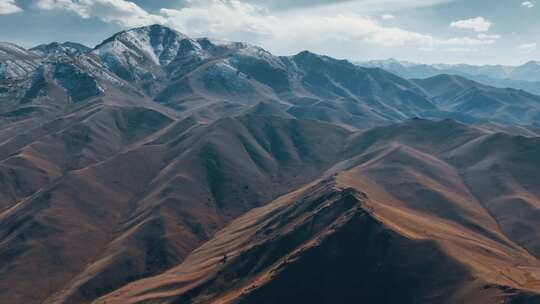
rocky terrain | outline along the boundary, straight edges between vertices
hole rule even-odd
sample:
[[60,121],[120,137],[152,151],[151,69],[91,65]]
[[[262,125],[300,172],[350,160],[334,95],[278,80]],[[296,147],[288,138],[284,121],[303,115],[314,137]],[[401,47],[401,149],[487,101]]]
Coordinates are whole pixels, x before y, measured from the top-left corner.
[[306,51],[290,57],[279,57],[250,44],[189,37],[163,26],[156,25],[119,32],[92,49],[73,42],[42,45],[28,50],[8,43],[0,44],[0,269],[0,303],[330,303],[359,302],[378,303],[540,303],[540,138],[540,97],[520,90],[496,88],[458,76],[440,75],[431,78],[408,80],[379,68],[368,68]]

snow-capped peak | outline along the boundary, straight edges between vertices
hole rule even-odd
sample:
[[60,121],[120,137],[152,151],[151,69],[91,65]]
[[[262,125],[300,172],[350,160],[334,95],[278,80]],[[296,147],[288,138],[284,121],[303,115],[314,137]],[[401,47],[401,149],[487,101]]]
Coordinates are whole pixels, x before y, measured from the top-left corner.
[[532,60],[533,61],[530,61],[524,64],[523,66],[540,66],[540,61],[536,61]]
[[40,62],[38,56],[21,47],[11,43],[0,42],[0,79],[8,78],[17,79],[24,77],[36,69]]
[[132,53],[137,56],[143,56],[157,65],[166,65],[174,59],[180,46],[180,42],[188,37],[170,28],[159,25],[151,25],[137,28],[121,32],[106,40],[95,48],[94,52],[99,55],[110,53],[122,56],[125,52]]
[[44,56],[52,54],[79,54],[84,53],[90,51],[90,48],[78,43],[70,42],[58,43],[60,42],[54,42],[46,44],[41,44],[29,50],[41,56]]
[[5,42],[0,42],[0,56],[5,56],[22,57],[26,57],[31,56],[31,55],[28,50],[25,49],[17,45],[11,43]]

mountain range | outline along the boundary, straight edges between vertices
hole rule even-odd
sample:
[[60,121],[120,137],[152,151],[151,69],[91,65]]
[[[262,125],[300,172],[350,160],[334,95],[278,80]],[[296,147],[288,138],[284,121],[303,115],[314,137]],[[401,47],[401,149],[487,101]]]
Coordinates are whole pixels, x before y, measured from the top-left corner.
[[540,61],[531,61],[519,66],[491,65],[481,66],[462,64],[425,64],[415,63],[393,59],[386,60],[378,60],[359,62],[356,63],[361,66],[375,68],[381,68],[405,78],[428,78],[443,74],[456,75],[464,77],[488,85],[501,88],[512,88],[524,90],[536,94],[540,94]]
[[305,51],[293,56],[275,56],[259,47],[244,43],[190,37],[164,26],[154,25],[121,31],[92,48],[72,42],[41,45],[28,50],[9,43],[0,44],[0,268],[0,303],[412,303],[540,303],[540,138],[540,96],[518,89],[493,87],[458,75],[439,74],[423,79],[407,79],[377,67],[366,67]]

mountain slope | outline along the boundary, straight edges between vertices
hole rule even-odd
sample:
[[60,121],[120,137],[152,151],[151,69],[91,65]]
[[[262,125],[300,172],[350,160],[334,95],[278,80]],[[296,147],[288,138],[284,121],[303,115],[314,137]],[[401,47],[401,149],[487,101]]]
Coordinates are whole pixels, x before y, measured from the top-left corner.
[[[323,302],[364,300],[386,303],[409,301],[425,303],[436,302],[491,302],[501,299],[510,303],[538,303],[539,274],[540,264],[535,238],[523,231],[530,229],[538,203],[537,182],[529,177],[539,165],[533,155],[538,139],[501,135],[493,135],[450,121],[438,123],[416,120],[401,125],[377,128],[350,136],[343,160],[325,173],[326,179],[312,183],[265,206],[247,213],[216,234],[214,238],[194,251],[179,265],[160,275],[135,282],[100,299],[94,303],[210,303],[214,302],[233,303],[300,301],[314,300]],[[511,197],[515,190],[528,200],[523,209],[502,198]],[[531,148],[526,149],[503,143],[511,138]],[[490,167],[500,163],[504,169],[496,170]],[[504,152],[494,148],[500,145],[507,147]],[[388,278],[400,278],[394,285]],[[408,288],[407,282],[414,282],[415,288]],[[493,191],[496,183],[501,190]],[[510,185],[501,188],[502,181]],[[532,216],[524,218],[524,211]],[[409,277],[420,272],[420,277]]]
[[0,43],[0,78],[15,79],[22,77],[31,71],[35,70],[39,63],[38,56],[20,47],[10,43]]
[[[414,212],[387,210],[384,202],[373,200],[370,195],[359,190],[357,180],[346,173],[334,179],[319,181],[280,198],[264,207],[251,211],[233,222],[208,242],[196,250],[180,265],[161,275],[134,283],[94,302],[99,303],[172,303],[182,302],[197,303],[231,303],[315,301],[319,303],[362,301],[382,303],[479,302],[491,302],[499,298],[512,303],[525,300],[529,303],[538,302],[540,298],[526,291],[518,291],[507,286],[518,273],[509,274],[510,278],[494,277],[476,263],[493,258],[491,250],[509,250],[468,231],[430,221],[423,222]],[[538,262],[524,251],[518,248],[506,258],[539,266]],[[453,245],[462,256],[457,260]],[[429,229],[429,236],[421,229]],[[412,221],[408,227],[401,225]],[[370,192],[376,189],[363,188]],[[464,234],[472,239],[464,239]]]
[[[46,179],[14,197],[14,202],[3,208],[1,215],[2,244],[0,254],[5,258],[0,283],[3,287],[20,281],[0,294],[1,301],[18,302],[23,301],[70,302],[75,303],[86,302],[138,278],[152,275],[178,263],[195,247],[230,220],[248,210],[317,177],[334,162],[349,132],[337,127],[313,122],[251,116],[235,119],[225,119],[206,126],[197,125],[171,126],[172,135],[160,131],[169,121],[158,114],[120,110],[123,116],[118,117],[116,112],[97,113],[84,121],[88,131],[81,141],[74,142],[75,137],[65,134],[81,128],[73,127],[59,135],[72,140],[65,143],[67,150],[76,148],[78,152],[63,156],[54,136],[27,147],[16,156],[6,160],[24,159],[36,168],[15,171],[21,188],[26,189],[24,182],[36,180],[33,176],[45,167],[54,168]],[[46,277],[40,284],[40,295],[28,291],[31,282],[19,277],[24,272]],[[116,119],[122,140],[118,141],[113,133],[99,134],[100,126],[108,119]],[[60,253],[65,259],[62,264],[51,263],[42,256],[43,251]],[[94,250],[84,250],[80,239],[92,240]],[[95,151],[94,147],[118,146],[120,150]],[[48,266],[41,269],[29,260]],[[13,181],[7,180],[7,186],[17,186]],[[7,197],[12,188],[5,188]],[[47,153],[54,148],[59,151]]]
[[[265,207],[249,212],[218,233],[213,239],[192,253],[183,264],[160,276],[138,282],[95,302],[97,303],[178,302],[205,303],[216,302],[229,303],[315,301],[321,303],[349,301],[375,301],[381,303],[390,303],[399,299],[424,300],[421,292],[431,289],[435,300],[440,291],[434,288],[438,284],[454,284],[454,279],[444,282],[433,281],[425,274],[421,279],[433,288],[407,290],[406,285],[397,283],[414,281],[419,286],[423,284],[413,278],[415,271],[407,271],[407,267],[417,267],[420,261],[414,261],[414,256],[423,252],[422,256],[434,256],[437,249],[428,243],[409,241],[397,235],[372,216],[365,206],[367,198],[364,194],[353,189],[341,189],[332,181],[325,181],[308,186],[281,198]],[[437,271],[437,267],[452,267],[449,261],[440,259],[429,262],[423,261],[423,266]],[[412,254],[409,263],[400,262],[403,266],[397,267],[398,248]],[[467,270],[454,268],[451,272],[455,278],[468,277]],[[408,294],[414,290],[420,291],[417,295]],[[393,290],[389,294],[382,290]],[[420,251],[414,254],[414,247]],[[394,283],[387,278],[394,278]]]
[[[428,291],[435,290],[467,299],[526,296],[537,291],[538,239],[521,231],[539,226],[536,216],[540,186],[533,177],[537,169],[537,139],[488,133],[450,121],[434,122],[415,120],[402,124],[352,133],[341,128],[317,122],[248,115],[243,117],[223,119],[209,125],[199,125],[193,119],[168,124],[168,119],[157,119],[156,129],[142,126],[143,133],[129,140],[119,152],[82,152],[73,170],[49,156],[62,154],[36,154],[49,148],[41,142],[16,156],[42,168],[56,168],[49,181],[42,182],[35,190],[18,198],[1,213],[2,247],[0,251],[6,263],[2,271],[3,300],[12,302],[87,303],[135,280],[142,293],[152,298],[156,293],[144,291],[149,286],[161,287],[161,276],[149,279],[152,284],[136,280],[159,274],[189,261],[190,252],[239,215],[322,176],[336,176],[331,184],[365,193],[357,199],[365,204],[359,209],[348,200],[337,199],[326,209],[327,198],[343,195],[324,186],[308,196],[325,198],[300,200],[305,207],[290,207],[291,216],[271,216],[276,225],[283,225],[284,245],[271,245],[272,234],[242,241],[242,251],[260,243],[260,252],[253,256],[269,255],[273,247],[290,246],[286,231],[295,227],[295,217],[309,227],[307,218],[314,216],[329,220],[321,222],[320,233],[310,229],[301,233],[300,247],[326,261],[327,246],[336,252],[337,261],[348,261],[347,252],[359,252],[357,248],[323,245],[313,248],[311,239],[327,231],[329,244],[334,244],[334,223],[360,230],[376,227],[376,231],[389,231],[410,253],[410,270],[426,266],[414,259],[416,250],[434,258],[432,268],[460,265],[462,270],[439,278],[443,287],[422,287],[415,296],[426,300],[438,296]],[[247,277],[265,283],[248,294],[250,299],[277,294],[272,289],[292,279],[301,281],[302,275],[284,265],[269,263],[258,272],[255,267]],[[213,296],[228,297],[235,288],[218,279],[216,287],[200,288],[187,294],[195,299],[216,288]],[[37,295],[25,284],[37,284],[24,278],[25,273],[48,277]],[[355,281],[360,286],[340,286],[344,299],[358,299],[361,294],[352,292],[373,280]],[[335,238],[364,238],[344,228],[335,232]],[[42,252],[54,252],[64,257],[62,265],[48,260]],[[383,299],[380,292],[365,293],[365,298],[392,301],[400,292]],[[321,204],[321,213],[294,213],[313,204]],[[389,268],[386,274],[399,277],[412,271]],[[272,261],[277,261],[297,251],[284,248]],[[267,277],[266,272],[277,266],[283,277]],[[222,251],[209,251],[218,268]],[[91,127],[89,138],[99,146],[96,136],[98,128]],[[149,118],[137,115],[142,120],[127,128],[119,127],[125,133]],[[121,289],[119,299],[131,300],[132,294]],[[373,265],[376,254],[366,253],[366,264]],[[86,250],[82,239],[92,240],[94,250]],[[103,122],[97,113],[85,125]],[[417,239],[434,241],[438,246],[418,244]],[[300,252],[298,259],[310,265],[312,260]],[[206,281],[213,277],[205,272],[194,277]],[[323,283],[317,290],[326,291],[333,286]],[[104,159],[89,163],[86,155]],[[193,280],[172,274],[171,280]],[[437,281],[426,274],[426,286]],[[31,174],[22,172],[18,175],[34,181]],[[473,285],[463,285],[473,277],[478,278]],[[185,292],[181,289],[169,296],[180,296]],[[123,126],[129,126],[130,112],[125,113],[127,121]],[[51,147],[59,146],[53,141],[44,140]],[[524,202],[513,207],[504,207],[517,201]],[[240,258],[240,266],[251,259]],[[269,217],[264,211],[258,221]],[[242,290],[254,284],[242,283]],[[292,288],[290,296],[300,291]]]

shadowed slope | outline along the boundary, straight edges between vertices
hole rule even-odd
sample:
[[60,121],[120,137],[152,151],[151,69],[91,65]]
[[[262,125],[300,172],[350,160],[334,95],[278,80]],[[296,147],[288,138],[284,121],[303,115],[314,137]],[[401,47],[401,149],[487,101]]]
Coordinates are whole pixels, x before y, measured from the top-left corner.
[[[216,234],[214,238],[196,250],[180,265],[161,275],[133,283],[96,301],[95,303],[276,303],[304,301],[323,303],[362,301],[382,303],[421,303],[490,302],[496,299],[538,301],[533,295],[497,285],[513,282],[504,279],[477,277],[476,268],[470,266],[483,255],[468,257],[464,253],[460,261],[454,255],[453,247],[465,242],[469,247],[461,248],[470,252],[479,251],[490,257],[483,246],[500,246],[468,231],[444,225],[434,230],[432,235],[421,235],[413,233],[429,227],[429,220],[416,217],[414,213],[388,211],[369,195],[349,186],[349,173],[338,177],[338,183],[332,179],[314,183],[280,198],[264,207],[252,210]],[[516,253],[505,258],[527,261],[538,267],[538,262],[517,248]],[[439,238],[438,229],[447,229],[448,240]],[[399,225],[412,220],[407,229]],[[474,239],[463,241],[463,233]]]
[[[338,163],[324,175],[333,177],[291,193],[264,207],[249,212],[215,235],[213,239],[190,254],[183,263],[161,275],[133,283],[101,299],[96,303],[249,303],[255,301],[273,303],[308,299],[322,302],[363,300],[387,303],[410,301],[414,303],[449,302],[487,303],[502,299],[511,302],[535,303],[540,286],[540,264],[534,251],[536,237],[521,230],[520,225],[532,225],[537,203],[536,193],[537,185],[530,179],[528,171],[538,169],[533,151],[524,147],[536,147],[536,139],[503,135],[492,135],[452,121],[435,122],[415,120],[400,125],[378,128],[356,134],[349,138],[345,152],[350,157]],[[514,176],[512,189],[527,189],[528,203],[526,211],[517,204],[506,203],[502,209],[495,194],[508,192],[510,188],[502,188],[496,191],[478,182],[492,183],[491,170],[477,176],[478,165],[470,165],[480,160],[503,164]],[[497,149],[506,140],[524,141],[519,145],[504,145],[506,149]],[[407,282],[414,282],[415,289],[409,286]],[[523,163],[527,163],[529,168],[525,171]],[[388,278],[401,278],[394,282]]]
[[[69,156],[80,158],[77,164],[82,167],[62,173],[67,163],[62,163],[61,150],[51,154],[46,161],[58,170],[58,176],[53,176],[54,180],[37,186],[34,194],[21,199],[1,213],[2,244],[0,254],[5,258],[0,283],[4,286],[15,281],[21,283],[11,289],[4,288],[0,297],[7,301],[45,302],[50,303],[76,303],[87,302],[134,280],[161,272],[179,263],[194,248],[233,218],[317,177],[335,162],[349,132],[341,128],[316,122],[252,116],[221,120],[211,125],[196,125],[188,121],[175,124],[165,130],[168,120],[154,113],[140,112],[136,109],[114,109],[113,111],[97,112],[83,120],[83,125],[90,126],[89,138],[100,147],[113,146],[101,137],[100,123],[113,118],[121,136],[125,136],[117,144],[125,148],[119,151],[91,152],[85,146]],[[40,294],[28,288],[37,284],[23,278],[26,272],[49,278],[39,283]],[[44,153],[49,143],[56,148],[53,138],[62,138],[61,134],[35,144],[34,153]],[[45,252],[55,253],[65,260],[61,264],[48,261]],[[87,241],[92,241],[92,250],[84,250]],[[85,155],[103,158],[91,162]],[[115,133],[108,133],[106,138],[114,138]],[[39,263],[48,266],[38,268]],[[136,120],[142,115],[143,121]]]

